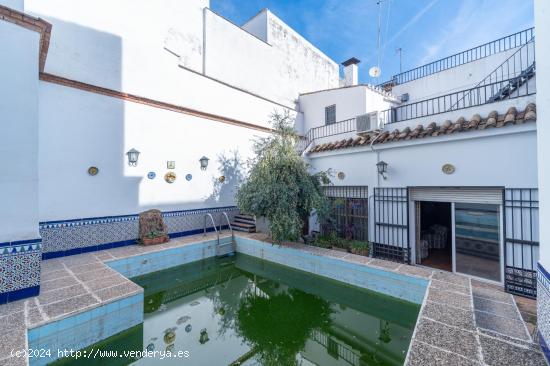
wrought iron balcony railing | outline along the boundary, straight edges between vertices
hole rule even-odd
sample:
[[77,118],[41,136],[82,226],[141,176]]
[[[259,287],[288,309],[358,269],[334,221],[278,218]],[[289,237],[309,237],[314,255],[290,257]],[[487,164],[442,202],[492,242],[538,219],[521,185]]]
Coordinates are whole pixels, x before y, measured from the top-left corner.
[[405,83],[471,62],[502,52],[521,46],[529,42],[534,37],[534,28],[530,28],[524,30],[467,50],[421,66],[395,75],[390,80],[378,85],[384,88],[391,86]]

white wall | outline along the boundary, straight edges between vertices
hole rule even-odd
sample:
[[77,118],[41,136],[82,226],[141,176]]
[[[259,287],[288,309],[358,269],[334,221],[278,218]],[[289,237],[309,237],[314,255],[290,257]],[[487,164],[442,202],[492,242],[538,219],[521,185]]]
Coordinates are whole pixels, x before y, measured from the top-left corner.
[[300,110],[304,116],[304,133],[312,128],[325,125],[325,107],[336,104],[336,122],[354,118],[359,115],[374,111],[388,110],[393,103],[382,94],[372,90],[368,87],[364,85],[357,86],[340,88],[309,94],[301,95],[299,99]]
[[409,93],[409,103],[470,88],[476,85],[493,71],[515,52],[517,48],[499,53],[437,73],[408,82],[394,86],[392,89],[392,95],[400,96],[405,93]]
[[[282,41],[269,45],[203,7],[209,6],[206,0],[181,1],[177,0],[121,0],[114,3],[108,0],[87,1],[49,0],[26,0],[26,10],[53,23],[51,44],[45,72],[91,84],[171,103],[265,126],[269,116],[275,109],[284,110],[282,105],[293,108],[299,92],[325,88],[337,82],[338,66],[283,24],[278,26],[288,38],[288,46]],[[206,77],[202,76],[204,56],[207,70]],[[203,29],[203,11],[207,19],[206,28]],[[239,88],[247,90],[256,96],[242,92]],[[205,46],[203,31],[208,39]]]
[[0,242],[38,238],[38,164],[37,160],[38,138],[38,75],[39,33],[24,28],[17,25],[0,20],[0,45],[2,65],[0,69],[0,109],[1,113],[0,124],[0,135],[2,139],[0,146],[0,165],[2,169],[0,176]]
[[338,65],[323,54],[269,11],[265,9],[242,28],[206,9],[205,14],[205,74],[288,106],[293,107],[300,93],[329,88],[338,86]]
[[386,125],[386,130],[391,131],[395,129],[403,130],[406,127],[413,129],[420,124],[425,127],[430,123],[435,121],[439,126],[447,120],[455,122],[461,117],[463,117],[469,121],[475,114],[479,114],[482,118],[486,118],[492,111],[497,111],[500,115],[504,115],[510,107],[515,107],[518,112],[523,111],[528,104],[536,102],[536,95],[530,95],[511,99],[507,99],[494,103],[488,103],[483,105],[462,109],[430,116],[411,119]]
[[[550,156],[550,127],[546,122],[550,115],[550,49],[548,45],[550,42],[550,3],[545,0],[535,0],[535,24],[537,32],[537,43],[536,54],[538,87],[537,94],[537,112],[540,122],[537,130],[539,145],[538,143],[539,165],[539,190],[540,212],[540,223],[546,223],[550,222],[550,170],[548,163]],[[540,230],[540,263],[548,270],[550,270],[550,229],[549,225],[541,225]]]
[[[48,83],[40,84],[40,220],[45,221],[138,213],[146,209],[175,210],[232,205],[237,176],[244,173],[246,159],[251,156],[251,139],[264,133],[253,130],[199,118]],[[166,164],[168,160],[176,162],[177,180],[172,184],[165,183],[164,176],[168,171]],[[137,168],[128,166],[125,153],[133,147],[141,152]],[[199,159],[204,155],[211,159],[207,172],[199,169]],[[93,177],[87,174],[87,169],[92,166],[99,167],[99,174]],[[223,168],[218,161],[221,156],[230,159],[229,164]],[[238,153],[240,166],[234,166],[234,152]],[[151,170],[158,176],[153,180],[148,180],[147,175]],[[219,185],[217,180],[220,175],[225,175],[226,183]],[[186,181],[185,176],[189,173],[193,175],[192,181]]]
[[[429,139],[432,143],[426,141],[412,142],[398,142],[374,146],[376,151],[372,152],[369,147],[352,148],[310,155],[310,162],[314,170],[326,170],[330,168],[337,172],[345,172],[345,180],[332,179],[335,185],[368,185],[370,190],[379,184],[384,187],[431,186],[503,186],[512,188],[537,187],[536,131],[533,124],[501,129],[515,130],[514,133],[496,136],[493,131],[476,131]],[[379,179],[376,168],[377,158],[377,151],[380,159],[388,163],[388,180]],[[456,166],[456,172],[451,175],[444,174],[441,169],[446,162]]]
[[263,9],[257,14],[246,22],[246,23],[242,25],[242,29],[243,29],[259,38],[265,42],[269,44],[268,37],[268,13],[267,9]]
[[[40,198],[40,221],[47,221],[111,215],[132,214],[147,209],[176,210],[233,205],[237,173],[251,155],[252,138],[262,134],[258,131],[181,114],[46,82],[40,82]],[[87,83],[166,102],[263,126],[268,126],[269,114],[285,110],[281,105],[231,86],[202,74],[202,63],[194,65],[198,52],[204,53],[204,48],[186,48],[195,35],[203,45],[202,17],[207,1],[147,0],[122,0],[115,3],[105,0],[93,2],[58,0],[28,0],[27,9],[53,23],[51,46],[45,72]],[[261,49],[275,49],[206,9],[208,29],[218,37],[222,33],[228,37],[219,39],[219,48],[235,42],[250,42],[259,54],[247,57],[251,60],[266,54]],[[166,161],[176,160],[177,181],[171,185],[165,183]],[[133,148],[142,151],[138,167],[128,168],[125,152]],[[235,150],[239,153],[239,166],[219,166],[218,157],[231,158]],[[198,160],[203,154],[211,159],[207,172],[200,171]],[[92,166],[100,168],[96,177],[88,176],[87,169]],[[221,53],[217,64],[229,63],[230,57]],[[228,180],[222,185],[215,183],[222,173]],[[157,178],[149,181],[146,174],[151,171],[156,172]],[[245,73],[242,80],[253,80],[257,75]],[[184,180],[187,173],[194,174],[191,182]],[[243,67],[237,63],[231,67]],[[213,24],[221,29],[215,30]]]

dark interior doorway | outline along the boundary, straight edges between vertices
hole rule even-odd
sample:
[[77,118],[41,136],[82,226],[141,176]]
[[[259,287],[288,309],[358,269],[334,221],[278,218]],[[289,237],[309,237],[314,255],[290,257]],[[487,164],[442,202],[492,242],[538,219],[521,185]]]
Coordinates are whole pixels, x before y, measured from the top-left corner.
[[417,231],[417,263],[434,268],[448,271],[452,271],[452,222],[451,203],[441,202],[417,202]]

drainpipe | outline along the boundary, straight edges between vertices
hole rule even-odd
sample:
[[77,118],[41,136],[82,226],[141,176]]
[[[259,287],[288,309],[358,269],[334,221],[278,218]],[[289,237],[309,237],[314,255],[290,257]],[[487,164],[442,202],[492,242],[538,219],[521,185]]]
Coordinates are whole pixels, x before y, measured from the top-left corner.
[[[379,151],[374,149],[373,145],[377,140],[381,134],[380,131],[376,136],[371,142],[369,146],[370,146],[371,151],[375,152],[376,154],[376,160],[378,164],[380,161],[380,155]],[[380,186],[380,173],[379,175],[377,171],[376,173],[377,177],[377,183],[376,188],[379,188]]]

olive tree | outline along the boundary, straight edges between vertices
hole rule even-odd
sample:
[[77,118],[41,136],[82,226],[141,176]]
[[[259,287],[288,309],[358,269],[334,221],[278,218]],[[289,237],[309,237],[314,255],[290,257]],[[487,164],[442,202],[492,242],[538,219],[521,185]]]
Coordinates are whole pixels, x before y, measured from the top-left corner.
[[314,209],[319,217],[324,217],[327,211],[327,201],[321,190],[321,185],[329,183],[328,172],[310,174],[308,165],[302,158],[296,148],[299,138],[293,126],[293,119],[287,114],[274,113],[271,118],[271,124],[274,132],[266,137],[257,139],[253,147],[255,155],[250,162],[250,168],[248,177],[238,191],[236,197],[238,207],[244,212],[266,218],[271,238],[278,243],[285,241],[295,241],[299,239],[306,220]]

